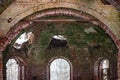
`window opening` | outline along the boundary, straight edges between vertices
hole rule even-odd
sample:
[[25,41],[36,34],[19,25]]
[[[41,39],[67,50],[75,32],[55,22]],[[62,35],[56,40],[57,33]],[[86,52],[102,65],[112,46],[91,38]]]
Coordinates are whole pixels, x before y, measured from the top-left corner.
[[9,59],[6,65],[7,70],[6,71],[6,80],[18,80],[19,74],[18,76],[19,72],[18,69],[19,71],[19,66],[15,59]]
[[101,79],[102,80],[110,80],[109,77],[109,73],[110,75],[109,70],[109,60],[107,59],[105,59],[101,61],[100,67]]
[[50,68],[50,80],[70,80],[70,65],[66,60],[59,58],[60,59],[56,59],[51,63]]

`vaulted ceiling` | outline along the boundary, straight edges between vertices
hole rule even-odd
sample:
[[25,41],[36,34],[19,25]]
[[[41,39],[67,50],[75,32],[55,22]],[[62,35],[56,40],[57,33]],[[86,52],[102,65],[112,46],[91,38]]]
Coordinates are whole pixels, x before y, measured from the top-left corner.
[[[1,48],[1,52],[5,47],[5,45],[9,44],[12,39],[18,34],[21,29],[26,27],[26,26],[31,24],[31,22],[26,22],[25,18],[27,17],[31,17],[27,19],[30,21],[29,19],[33,19],[32,15],[35,17],[33,18],[38,18],[35,16],[40,14],[41,17],[41,12],[38,11],[40,11],[50,9],[54,11],[50,12],[43,13],[43,17],[45,14],[46,16],[51,14],[52,13],[53,15],[57,13],[68,14],[69,12],[70,16],[72,14],[77,15],[79,14],[77,13],[72,13],[71,11],[67,10],[70,9],[79,11],[82,15],[78,15],[81,16],[82,17],[84,12],[85,13],[87,14],[86,16],[84,18],[88,20],[89,18],[90,17],[86,17],[88,14],[94,17],[96,18],[104,24],[106,24],[101,28],[105,29],[106,33],[108,33],[114,41],[116,44],[120,44],[120,33],[119,35],[120,29],[120,23],[119,14],[120,14],[111,4],[114,4],[118,10],[120,9],[119,6],[119,0],[114,1],[112,0],[106,1],[110,4],[106,4],[104,2],[105,0],[0,0],[0,34],[1,42],[0,46]],[[63,8],[62,7],[67,9],[66,11],[62,11],[54,10],[54,8]],[[34,15],[33,14],[37,12],[39,13]],[[99,24],[95,22],[94,22],[94,24]],[[101,2],[103,1],[103,3]]]

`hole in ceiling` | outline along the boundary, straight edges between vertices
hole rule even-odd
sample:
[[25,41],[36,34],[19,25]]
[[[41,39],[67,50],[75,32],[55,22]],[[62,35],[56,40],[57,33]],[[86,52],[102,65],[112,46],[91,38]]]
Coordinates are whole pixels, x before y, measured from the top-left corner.
[[61,48],[59,47],[64,48],[66,48],[64,47],[68,48],[68,44],[67,40],[64,36],[60,35],[54,35],[51,40],[49,44],[48,49],[55,48]]
[[19,49],[24,48],[25,44],[28,44],[29,45],[33,43],[34,35],[32,32],[27,32],[29,33],[26,32],[22,34],[15,42],[13,46],[14,48]]

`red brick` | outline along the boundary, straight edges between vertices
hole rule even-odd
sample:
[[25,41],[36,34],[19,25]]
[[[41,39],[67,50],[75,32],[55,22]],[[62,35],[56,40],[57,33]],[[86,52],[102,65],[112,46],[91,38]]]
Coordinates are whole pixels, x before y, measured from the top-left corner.
[[0,63],[0,72],[2,70],[3,64]]

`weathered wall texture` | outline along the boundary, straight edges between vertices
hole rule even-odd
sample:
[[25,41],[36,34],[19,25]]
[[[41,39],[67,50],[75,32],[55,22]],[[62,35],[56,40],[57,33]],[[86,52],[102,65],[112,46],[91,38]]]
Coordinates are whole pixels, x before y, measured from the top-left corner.
[[[99,0],[18,0],[16,1],[9,6],[0,16],[0,33],[1,39],[7,34],[9,30],[15,26],[15,24],[20,23],[18,22],[30,15],[36,12],[44,10],[50,8],[57,8],[61,7],[73,9],[80,11],[82,11],[89,14],[93,16],[102,22],[107,26],[110,28],[108,29],[106,29],[107,33],[109,33],[109,29],[113,32],[115,36],[118,40],[117,46],[120,46],[120,40],[119,42],[120,36],[120,14],[113,6],[109,5],[105,5]],[[120,65],[119,56],[120,54],[118,54],[118,76],[120,80],[120,67],[119,69]],[[0,71],[0,78],[2,75],[2,71]],[[0,59],[1,60],[1,64],[0,67],[2,64],[2,56]],[[117,48],[119,49],[118,53],[120,53],[120,47]],[[2,40],[1,41],[2,44],[2,41],[6,40],[6,38]],[[1,67],[0,69],[2,69]]]
[[[95,76],[94,69],[95,64],[100,58],[104,58],[109,59],[110,63],[110,79],[112,80],[116,80],[117,78],[117,50],[114,43],[112,41],[105,33],[104,31],[97,26],[90,23],[78,22],[46,22],[38,23],[40,22],[36,22],[26,29],[23,30],[24,33],[24,31],[27,32],[32,31],[34,35],[35,35],[33,44],[28,48],[28,51],[26,51],[27,57],[25,54],[24,50],[21,50],[21,52],[16,50],[12,47],[10,46],[9,50],[8,51],[3,53],[4,57],[4,63],[6,63],[5,59],[10,57],[13,56],[18,56],[24,59],[28,59],[25,61],[28,61],[26,66],[27,70],[26,72],[30,74],[26,74],[27,77],[25,78],[28,80],[34,80],[36,77],[36,80],[49,80],[49,74],[50,76],[49,70],[50,64],[52,59],[61,57],[66,58],[71,62],[73,73],[71,73],[71,77],[74,79],[72,80],[93,80]],[[67,39],[67,46],[58,47],[54,46],[60,43],[54,41],[54,45],[50,44],[51,40],[54,35],[59,35],[59,34],[63,36]],[[89,29],[92,28],[92,30],[91,31],[87,30]],[[98,67],[97,65],[96,68]]]
[[[0,22],[1,20],[0,25],[1,25],[0,28],[2,29],[0,29],[3,35],[7,33],[11,27],[12,27],[22,19],[29,15],[34,13],[35,12],[49,8],[62,7],[70,8],[78,10],[80,10],[89,14],[95,17],[104,23],[112,29],[115,34],[119,37],[120,37],[119,32],[119,25],[120,27],[119,18],[119,14],[118,12],[113,6],[109,5],[105,5],[99,0],[87,0],[89,1],[85,0],[87,1],[81,0],[82,1],[78,0],[28,0],[20,1],[22,0],[18,0],[15,2],[6,9],[0,16]],[[11,23],[8,23],[8,19],[12,18]]]

